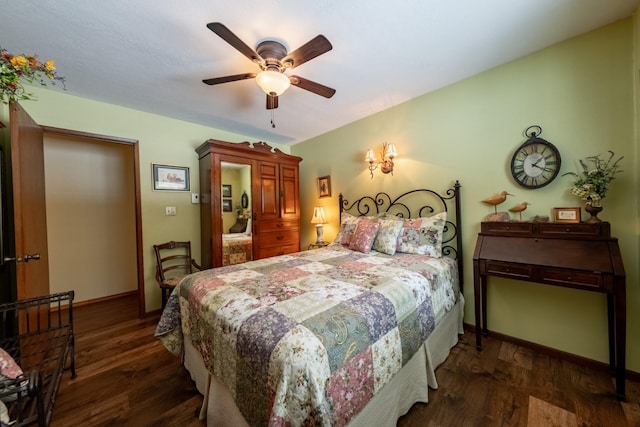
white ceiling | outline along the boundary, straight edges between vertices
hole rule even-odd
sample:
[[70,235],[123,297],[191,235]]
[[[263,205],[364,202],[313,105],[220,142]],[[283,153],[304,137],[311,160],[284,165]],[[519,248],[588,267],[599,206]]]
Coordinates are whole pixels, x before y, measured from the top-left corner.
[[[55,59],[59,74],[66,77],[66,93],[243,134],[255,139],[285,144],[295,144],[540,49],[631,15],[639,0],[201,0],[3,0],[0,16],[0,46],[14,53],[36,53],[40,59]],[[253,79],[212,86],[203,85],[202,79],[258,71],[258,67],[206,27],[207,22],[221,22],[253,49],[263,39],[283,41],[290,52],[321,33],[330,40],[334,49],[288,72],[336,89],[335,97],[327,99],[293,86],[280,97],[275,116],[276,129],[270,127],[271,113],[265,109],[265,96]]]

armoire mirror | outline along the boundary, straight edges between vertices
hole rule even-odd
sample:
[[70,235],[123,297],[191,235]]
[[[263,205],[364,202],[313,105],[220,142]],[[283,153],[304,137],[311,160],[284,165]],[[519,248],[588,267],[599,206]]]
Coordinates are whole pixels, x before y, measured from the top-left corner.
[[251,230],[251,211],[250,202],[252,198],[251,179],[251,165],[227,161],[220,161],[221,202],[220,219],[222,223],[221,228],[222,234],[221,251],[214,254],[218,261],[217,265],[230,265],[248,261],[253,259],[253,238]]
[[[221,181],[224,188],[229,188],[229,193],[223,193],[222,229],[224,234],[234,234],[246,231],[243,226],[241,231],[237,224],[242,224],[246,222],[237,220],[249,219],[251,211],[247,202],[247,207],[242,207],[242,199],[244,194],[248,201],[251,199],[251,166],[246,164],[233,163],[229,162],[221,162]],[[230,206],[230,209],[226,209],[225,206]]]

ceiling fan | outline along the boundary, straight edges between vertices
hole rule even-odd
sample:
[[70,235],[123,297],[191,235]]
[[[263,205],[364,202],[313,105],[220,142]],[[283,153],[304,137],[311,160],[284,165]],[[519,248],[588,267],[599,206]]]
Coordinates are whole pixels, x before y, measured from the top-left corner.
[[278,108],[278,98],[291,84],[298,87],[327,98],[331,98],[335,93],[334,89],[296,75],[287,76],[283,71],[292,69],[331,50],[333,46],[323,35],[319,35],[292,52],[288,52],[284,45],[276,41],[268,40],[260,42],[254,51],[224,25],[218,22],[208,23],[207,27],[245,56],[260,67],[261,71],[257,73],[246,73],[207,79],[203,80],[204,84],[213,85],[247,79],[255,78],[258,84],[266,94],[266,109],[273,109]]

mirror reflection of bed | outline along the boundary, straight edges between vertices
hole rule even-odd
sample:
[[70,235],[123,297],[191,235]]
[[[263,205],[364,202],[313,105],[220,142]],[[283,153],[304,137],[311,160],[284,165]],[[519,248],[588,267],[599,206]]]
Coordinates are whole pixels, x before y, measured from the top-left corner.
[[252,260],[252,235],[250,202],[251,198],[251,165],[226,162],[221,162],[221,180],[224,186],[230,191],[223,194],[223,201],[230,201],[231,211],[222,211],[222,266],[241,263]]

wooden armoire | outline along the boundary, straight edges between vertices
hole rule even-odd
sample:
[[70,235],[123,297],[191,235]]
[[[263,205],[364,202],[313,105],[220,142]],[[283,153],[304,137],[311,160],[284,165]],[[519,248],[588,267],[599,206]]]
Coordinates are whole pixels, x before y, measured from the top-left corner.
[[253,260],[300,251],[299,164],[302,158],[284,153],[263,142],[248,143],[234,143],[210,139],[196,149],[199,157],[201,204],[201,264],[205,268],[222,266],[222,192],[221,171],[221,163],[233,163],[251,166],[251,194],[250,199]]

